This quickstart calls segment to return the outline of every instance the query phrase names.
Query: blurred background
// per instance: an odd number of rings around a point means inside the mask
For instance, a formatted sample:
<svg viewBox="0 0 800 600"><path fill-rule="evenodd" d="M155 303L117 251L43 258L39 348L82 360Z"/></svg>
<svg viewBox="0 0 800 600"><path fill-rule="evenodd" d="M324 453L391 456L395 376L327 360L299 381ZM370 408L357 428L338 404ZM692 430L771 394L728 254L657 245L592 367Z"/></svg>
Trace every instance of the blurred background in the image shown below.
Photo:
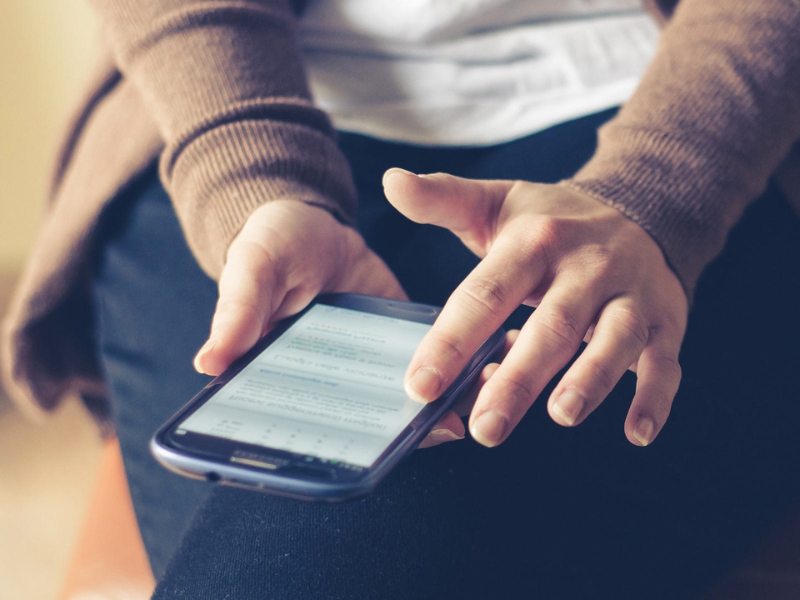
<svg viewBox="0 0 800 600"><path fill-rule="evenodd" d="M96 33L92 15L84 0L41 0L31 1L0 0L0 311L4 312L13 283L33 242L48 183L49 172L57 141L91 64ZM51 418L36 424L19 414L0 391L0 583L0 600L51 600L61 583L79 526L84 518L99 459L100 441L94 427L77 403L70 403Z"/></svg>

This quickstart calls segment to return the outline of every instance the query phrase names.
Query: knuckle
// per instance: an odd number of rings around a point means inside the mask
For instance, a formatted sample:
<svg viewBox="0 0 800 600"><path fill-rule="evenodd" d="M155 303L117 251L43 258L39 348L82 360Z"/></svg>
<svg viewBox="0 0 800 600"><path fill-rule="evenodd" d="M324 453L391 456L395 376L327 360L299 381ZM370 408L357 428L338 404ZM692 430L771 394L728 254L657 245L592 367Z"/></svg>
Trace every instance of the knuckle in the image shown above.
<svg viewBox="0 0 800 600"><path fill-rule="evenodd" d="M656 372L654 380L648 385L650 392L647 404L650 412L659 423L665 423L670 413L673 401L679 385L681 376L681 368L676 357L671 354L664 353L651 358Z"/></svg>
<svg viewBox="0 0 800 600"><path fill-rule="evenodd" d="M449 332L444 331L440 331L434 328L430 332L431 336L436 348L435 354L438 356L440 364L460 364L467 360L467 355L463 348L461 343L456 336Z"/></svg>
<svg viewBox="0 0 800 600"><path fill-rule="evenodd" d="M523 234L517 237L517 242L521 260L528 264L542 263L552 267L551 261L552 257L558 254L558 245L562 238L562 228L556 219L548 217L539 217L536 222L529 226Z"/></svg>
<svg viewBox="0 0 800 600"><path fill-rule="evenodd" d="M616 249L605 244L595 243L586 248L586 259L592 264L600 268L604 268L617 267L619 262L618 259L618 253Z"/></svg>
<svg viewBox="0 0 800 600"><path fill-rule="evenodd" d="M566 350L575 351L578 347L584 335L579 326L578 320L574 313L565 307L560 307L551 309L543 313L541 307L534 312L534 313L540 328L552 344L559 348Z"/></svg>
<svg viewBox="0 0 800 600"><path fill-rule="evenodd" d="M481 315L488 314L495 319L504 319L508 293L504 286L496 280L483 277L473 277L464 281L462 285L462 292L468 303L472 305L475 312Z"/></svg>
<svg viewBox="0 0 800 600"><path fill-rule="evenodd" d="M682 368L676 356L670 353L659 353L655 360L659 374L667 381L676 387L682 378Z"/></svg>
<svg viewBox="0 0 800 600"><path fill-rule="evenodd" d="M610 282L617 281L622 270L620 265L613 250L607 247L600 245L596 245L583 252L580 258L583 267L592 281L601 282Z"/></svg>
<svg viewBox="0 0 800 600"><path fill-rule="evenodd" d="M537 394L533 383L522 372L514 371L516 372L507 373L500 382L498 382L505 395L510 398L516 404L521 404L525 407L529 406L535 399Z"/></svg>
<svg viewBox="0 0 800 600"><path fill-rule="evenodd" d="M650 337L650 329L641 314L634 310L630 309L625 309L612 312L609 317L613 324L620 329L625 336L629 338L635 347L642 348L646 345Z"/></svg>
<svg viewBox="0 0 800 600"><path fill-rule="evenodd" d="M248 277L262 283L282 267L284 262L282 254L267 246L250 240L242 240L236 246L232 246L229 252L228 263L235 261L238 269L246 272Z"/></svg>
<svg viewBox="0 0 800 600"><path fill-rule="evenodd" d="M530 230L528 238L543 247L548 247L557 245L564 233L564 225L562 220L558 218L550 216L542 215L537 220Z"/></svg>
<svg viewBox="0 0 800 600"><path fill-rule="evenodd" d="M671 347L680 347L685 333L688 314L679 310L674 310L669 306L660 306L657 310L658 319L650 328L651 339L657 338Z"/></svg>
<svg viewBox="0 0 800 600"><path fill-rule="evenodd" d="M602 361L589 359L584 365L584 368L592 382L591 388L609 391L614 387L618 380L618 376L610 365Z"/></svg>
<svg viewBox="0 0 800 600"><path fill-rule="evenodd" d="M250 316L257 316L260 312L258 307L255 302L247 299L220 297L216 307L216 315L219 317L229 316L233 317Z"/></svg>

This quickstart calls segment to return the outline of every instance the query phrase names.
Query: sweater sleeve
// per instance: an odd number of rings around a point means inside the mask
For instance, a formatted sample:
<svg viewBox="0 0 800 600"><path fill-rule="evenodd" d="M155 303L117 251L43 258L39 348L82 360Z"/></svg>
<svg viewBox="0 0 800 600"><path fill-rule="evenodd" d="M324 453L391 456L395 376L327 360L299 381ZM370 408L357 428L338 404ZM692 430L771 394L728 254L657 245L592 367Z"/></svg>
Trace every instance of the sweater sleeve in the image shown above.
<svg viewBox="0 0 800 600"><path fill-rule="evenodd" d="M273 199L294 199L324 207L344 222L351 222L355 208L355 192L348 166L334 139L334 132L326 116L313 106L300 57L295 18L289 0L91 0L106 32L120 70L132 82L157 125L166 145L160 160L161 178L174 204L190 246L202 268L214 278L220 276L228 246L252 210Z"/></svg>
<svg viewBox="0 0 800 600"><path fill-rule="evenodd" d="M597 152L581 171L564 183L616 208L641 226L657 241L690 297L701 271L722 249L728 232L750 202L763 192L770 176L800 137L800 2L796 0L682 0L665 28L656 54L634 95L615 118L600 130Z"/></svg>

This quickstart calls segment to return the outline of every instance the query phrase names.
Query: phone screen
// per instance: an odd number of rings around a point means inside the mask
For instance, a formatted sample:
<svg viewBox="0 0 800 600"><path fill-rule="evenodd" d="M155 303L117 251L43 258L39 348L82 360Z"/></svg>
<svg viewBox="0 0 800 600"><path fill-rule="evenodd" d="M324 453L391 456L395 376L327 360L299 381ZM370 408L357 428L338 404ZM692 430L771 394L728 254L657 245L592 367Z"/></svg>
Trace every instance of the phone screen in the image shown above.
<svg viewBox="0 0 800 600"><path fill-rule="evenodd" d="M176 435L192 432L315 457L369 468L426 405L409 400L403 389L404 374L417 346L431 326L427 324L317 303L204 404L179 425Z"/></svg>

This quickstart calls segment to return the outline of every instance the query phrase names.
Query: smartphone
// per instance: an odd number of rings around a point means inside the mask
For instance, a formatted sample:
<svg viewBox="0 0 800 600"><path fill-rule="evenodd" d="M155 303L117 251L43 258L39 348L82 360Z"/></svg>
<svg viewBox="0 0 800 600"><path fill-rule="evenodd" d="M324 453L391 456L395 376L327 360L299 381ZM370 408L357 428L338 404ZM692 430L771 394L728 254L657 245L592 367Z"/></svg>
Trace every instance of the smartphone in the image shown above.
<svg viewBox="0 0 800 600"><path fill-rule="evenodd" d="M430 430L468 388L484 366L499 352L504 340L503 329L496 331L481 347L457 379L438 400L426 405L409 400L403 389L404 374L416 348L439 314L439 307L353 294L334 294L317 297L304 311L278 324L253 349L216 378L158 431L151 442L151 452L162 465L180 474L302 499L339 501L367 494L426 437Z"/></svg>

